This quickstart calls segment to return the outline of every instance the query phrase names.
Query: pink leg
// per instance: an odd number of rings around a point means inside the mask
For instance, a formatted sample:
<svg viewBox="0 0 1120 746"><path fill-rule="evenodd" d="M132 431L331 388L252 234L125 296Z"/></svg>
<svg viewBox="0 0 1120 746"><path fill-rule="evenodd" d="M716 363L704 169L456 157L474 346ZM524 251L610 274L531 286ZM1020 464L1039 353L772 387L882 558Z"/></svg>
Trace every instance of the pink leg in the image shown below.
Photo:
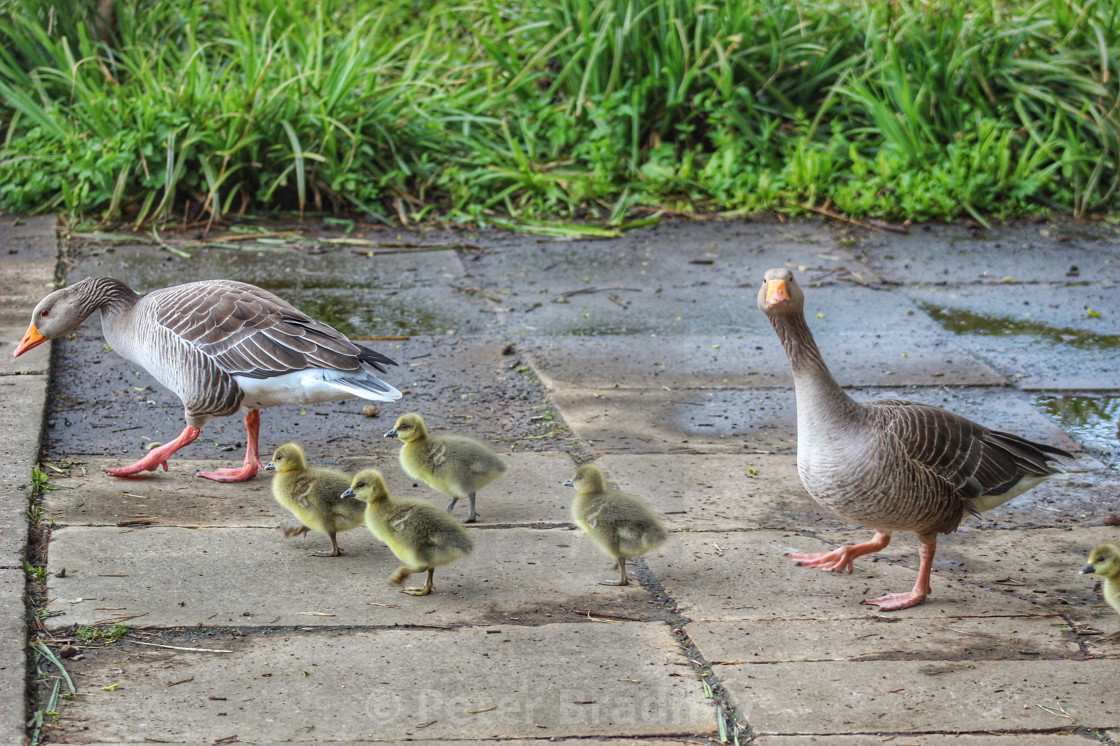
<svg viewBox="0 0 1120 746"><path fill-rule="evenodd" d="M920 563L917 581L911 592L888 594L879 598L864 600L865 604L878 606L881 611L892 611L908 608L924 601L931 592L930 579L933 559L936 548L936 534L919 536L920 542Z"/></svg>
<svg viewBox="0 0 1120 746"><path fill-rule="evenodd" d="M832 572L852 572L854 560L861 556L882 550L888 545L891 537L890 532L878 531L870 541L855 545L845 545L827 553L801 554L794 554L788 553L784 555L794 560L798 566L815 567Z"/></svg>
<svg viewBox="0 0 1120 746"><path fill-rule="evenodd" d="M113 476L122 477L134 476L144 471L156 471L161 465L166 472L168 468L167 459L178 450L194 441L199 437L200 429L187 426L178 438L172 442L158 447L149 452L143 459L129 466L102 469L107 473Z"/></svg>
<svg viewBox="0 0 1120 746"><path fill-rule="evenodd" d="M258 442L260 417L259 410L249 410L244 419L247 433L247 447L243 466L235 469L219 469L209 472L200 472L197 476L220 482L239 482L246 481L252 478L263 468L259 459Z"/></svg>

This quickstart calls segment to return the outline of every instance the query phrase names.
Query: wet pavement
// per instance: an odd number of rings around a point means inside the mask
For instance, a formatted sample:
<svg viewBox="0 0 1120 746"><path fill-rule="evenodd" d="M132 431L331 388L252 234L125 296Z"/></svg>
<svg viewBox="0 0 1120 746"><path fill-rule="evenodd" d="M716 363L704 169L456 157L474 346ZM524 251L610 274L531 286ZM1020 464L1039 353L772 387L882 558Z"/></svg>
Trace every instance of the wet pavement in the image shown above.
<svg viewBox="0 0 1120 746"><path fill-rule="evenodd" d="M68 236L59 262L52 220L0 224L6 248L0 291L0 474L6 494L0 506L0 742L19 742L26 721L47 708L59 669L36 653L23 656L25 556L46 566L45 584L30 581L33 639L71 643L78 656L62 662L76 689L44 717L43 739L76 743L296 743L521 739L528 742L752 742L769 745L907 743L983 746L1008 733L1028 744L1120 744L1120 645L1102 637L1120 625L1080 568L1094 543L1120 540L1120 324L1120 233L1108 224L1031 222L982 230L963 225L913 226L906 236L817 221L674 222L607 240L571 241L505 233L244 224L210 236L162 234L168 247L108 233ZM406 397L371 414L356 400L262 412L261 450L297 439L313 462L345 469L381 468L394 494L445 501L399 471L396 442L381 437L401 412L420 411L432 427L487 439L511 465L505 478L479 492L474 555L436 572L436 593L413 599L386 584L397 561L363 528L338 536L345 555L324 560L325 536L285 539L278 528L293 521L271 498L268 474L240 486L205 482L195 471L240 463L245 435L239 417L213 423L162 472L131 480L109 478L100 467L128 463L182 429L182 405L144 372L105 349L96 318L42 349L12 360L11 350L57 269L68 281L110 273L141 292L199 278L230 277L265 287L401 363L386 376ZM794 567L783 553L822 550L870 535L817 507L797 481L792 377L778 341L754 300L763 271L790 265L806 288L808 321L835 377L858 399L907 398L944 406L980 422L1071 450L1070 479L1046 483L939 541L930 600L902 612L879 613L859 601L915 582L918 542L908 533L843 576ZM633 567L634 586L606 588L610 565L570 523L564 478L590 458L662 515L671 539ZM24 537L39 430L51 490L41 498L48 531ZM110 644L93 638L119 625L129 632Z"/></svg>

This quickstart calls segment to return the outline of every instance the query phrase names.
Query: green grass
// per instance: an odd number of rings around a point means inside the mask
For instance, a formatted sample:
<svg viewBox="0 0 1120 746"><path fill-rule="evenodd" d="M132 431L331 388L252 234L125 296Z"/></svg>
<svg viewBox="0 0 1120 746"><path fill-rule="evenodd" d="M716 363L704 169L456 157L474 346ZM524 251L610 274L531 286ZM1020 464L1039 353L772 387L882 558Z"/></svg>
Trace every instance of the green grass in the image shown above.
<svg viewBox="0 0 1120 746"><path fill-rule="evenodd" d="M656 209L738 214L768 209L796 213L815 208L884 219L990 218L1037 212L1114 213L1120 179L1120 0L942 0L800 0L563 0L504 3L493 0L210 1L115 0L115 22L107 24L79 0L6 0L0 16L0 207L10 211L64 210L88 218L145 223L217 219L238 212L291 210L372 215L389 224L431 218L478 222L587 218L619 227Z"/></svg>

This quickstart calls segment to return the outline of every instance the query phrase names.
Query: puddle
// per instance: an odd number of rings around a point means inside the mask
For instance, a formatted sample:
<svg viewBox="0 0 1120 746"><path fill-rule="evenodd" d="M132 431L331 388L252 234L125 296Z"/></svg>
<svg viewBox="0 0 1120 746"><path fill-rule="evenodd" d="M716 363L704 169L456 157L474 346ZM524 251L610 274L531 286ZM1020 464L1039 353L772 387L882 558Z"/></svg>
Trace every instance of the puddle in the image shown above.
<svg viewBox="0 0 1120 746"><path fill-rule="evenodd" d="M1120 396L1052 395L1035 395L1031 402L1044 412L1057 424L1084 447L1086 451L1113 469L1120 470L1120 440L1118 436L1118 421L1120 417Z"/></svg>
<svg viewBox="0 0 1120 746"><path fill-rule="evenodd" d="M1120 335L1100 334L1072 328L1056 328L1028 319L1018 319L996 316L987 316L964 310L945 307L937 304L921 303L920 307L932 319L949 331L957 333L968 333L995 336L1028 336L1084 350L1096 351L1120 348Z"/></svg>

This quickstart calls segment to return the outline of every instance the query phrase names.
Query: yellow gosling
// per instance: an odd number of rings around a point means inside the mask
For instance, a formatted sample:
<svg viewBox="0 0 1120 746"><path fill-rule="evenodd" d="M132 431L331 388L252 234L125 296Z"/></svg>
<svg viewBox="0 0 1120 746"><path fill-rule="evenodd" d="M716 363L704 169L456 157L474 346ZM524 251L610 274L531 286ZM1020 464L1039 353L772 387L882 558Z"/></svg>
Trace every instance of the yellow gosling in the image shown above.
<svg viewBox="0 0 1120 746"><path fill-rule="evenodd" d="M1102 577L1102 591L1105 601L1120 615L1120 547L1109 543L1102 543L1094 548L1090 553L1087 564L1079 571L1083 574L1093 573ZM1120 630L1107 636L1109 640L1120 641Z"/></svg>
<svg viewBox="0 0 1120 746"><path fill-rule="evenodd" d="M468 556L473 548L473 541L459 522L443 511L421 500L395 498L389 494L384 478L378 470L370 469L357 474L348 488L341 493L343 500L364 506L365 524L377 538L386 544L403 564L390 577L390 584L399 585L413 572L427 571L426 582L422 587L404 587L402 592L417 596L428 595L434 588L433 577L435 568Z"/></svg>
<svg viewBox="0 0 1120 746"><path fill-rule="evenodd" d="M433 435L428 433L423 419L418 413L408 413L398 418L395 426L384 435L397 438L404 444L398 457L402 468L410 477L423 481L437 491L452 498L446 509L450 513L459 499L468 499L469 511L464 523L476 522L476 492L503 475L508 467L485 443L468 437L453 435Z"/></svg>
<svg viewBox="0 0 1120 746"><path fill-rule="evenodd" d="M636 497L619 491L606 489L602 471L592 463L578 467L573 478L564 482L565 486L575 487L577 494L571 505L571 514L574 521L592 540L603 553L616 560L619 573L619 579L600 581L604 585L629 585L629 579L626 572L626 560L642 555L663 543L668 535L655 513Z"/></svg>
<svg viewBox="0 0 1120 746"><path fill-rule="evenodd" d="M333 548L331 554L315 553L311 556L330 557L338 556L343 552L336 541L336 533L353 529L362 523L364 515L362 506L339 499L340 493L350 486L351 478L341 471L320 467L308 467L303 449L297 443L288 443L275 450L272 461L264 467L277 472L272 482L272 492L277 502L293 514L302 526L284 528L285 537L301 536L311 530L327 533Z"/></svg>

